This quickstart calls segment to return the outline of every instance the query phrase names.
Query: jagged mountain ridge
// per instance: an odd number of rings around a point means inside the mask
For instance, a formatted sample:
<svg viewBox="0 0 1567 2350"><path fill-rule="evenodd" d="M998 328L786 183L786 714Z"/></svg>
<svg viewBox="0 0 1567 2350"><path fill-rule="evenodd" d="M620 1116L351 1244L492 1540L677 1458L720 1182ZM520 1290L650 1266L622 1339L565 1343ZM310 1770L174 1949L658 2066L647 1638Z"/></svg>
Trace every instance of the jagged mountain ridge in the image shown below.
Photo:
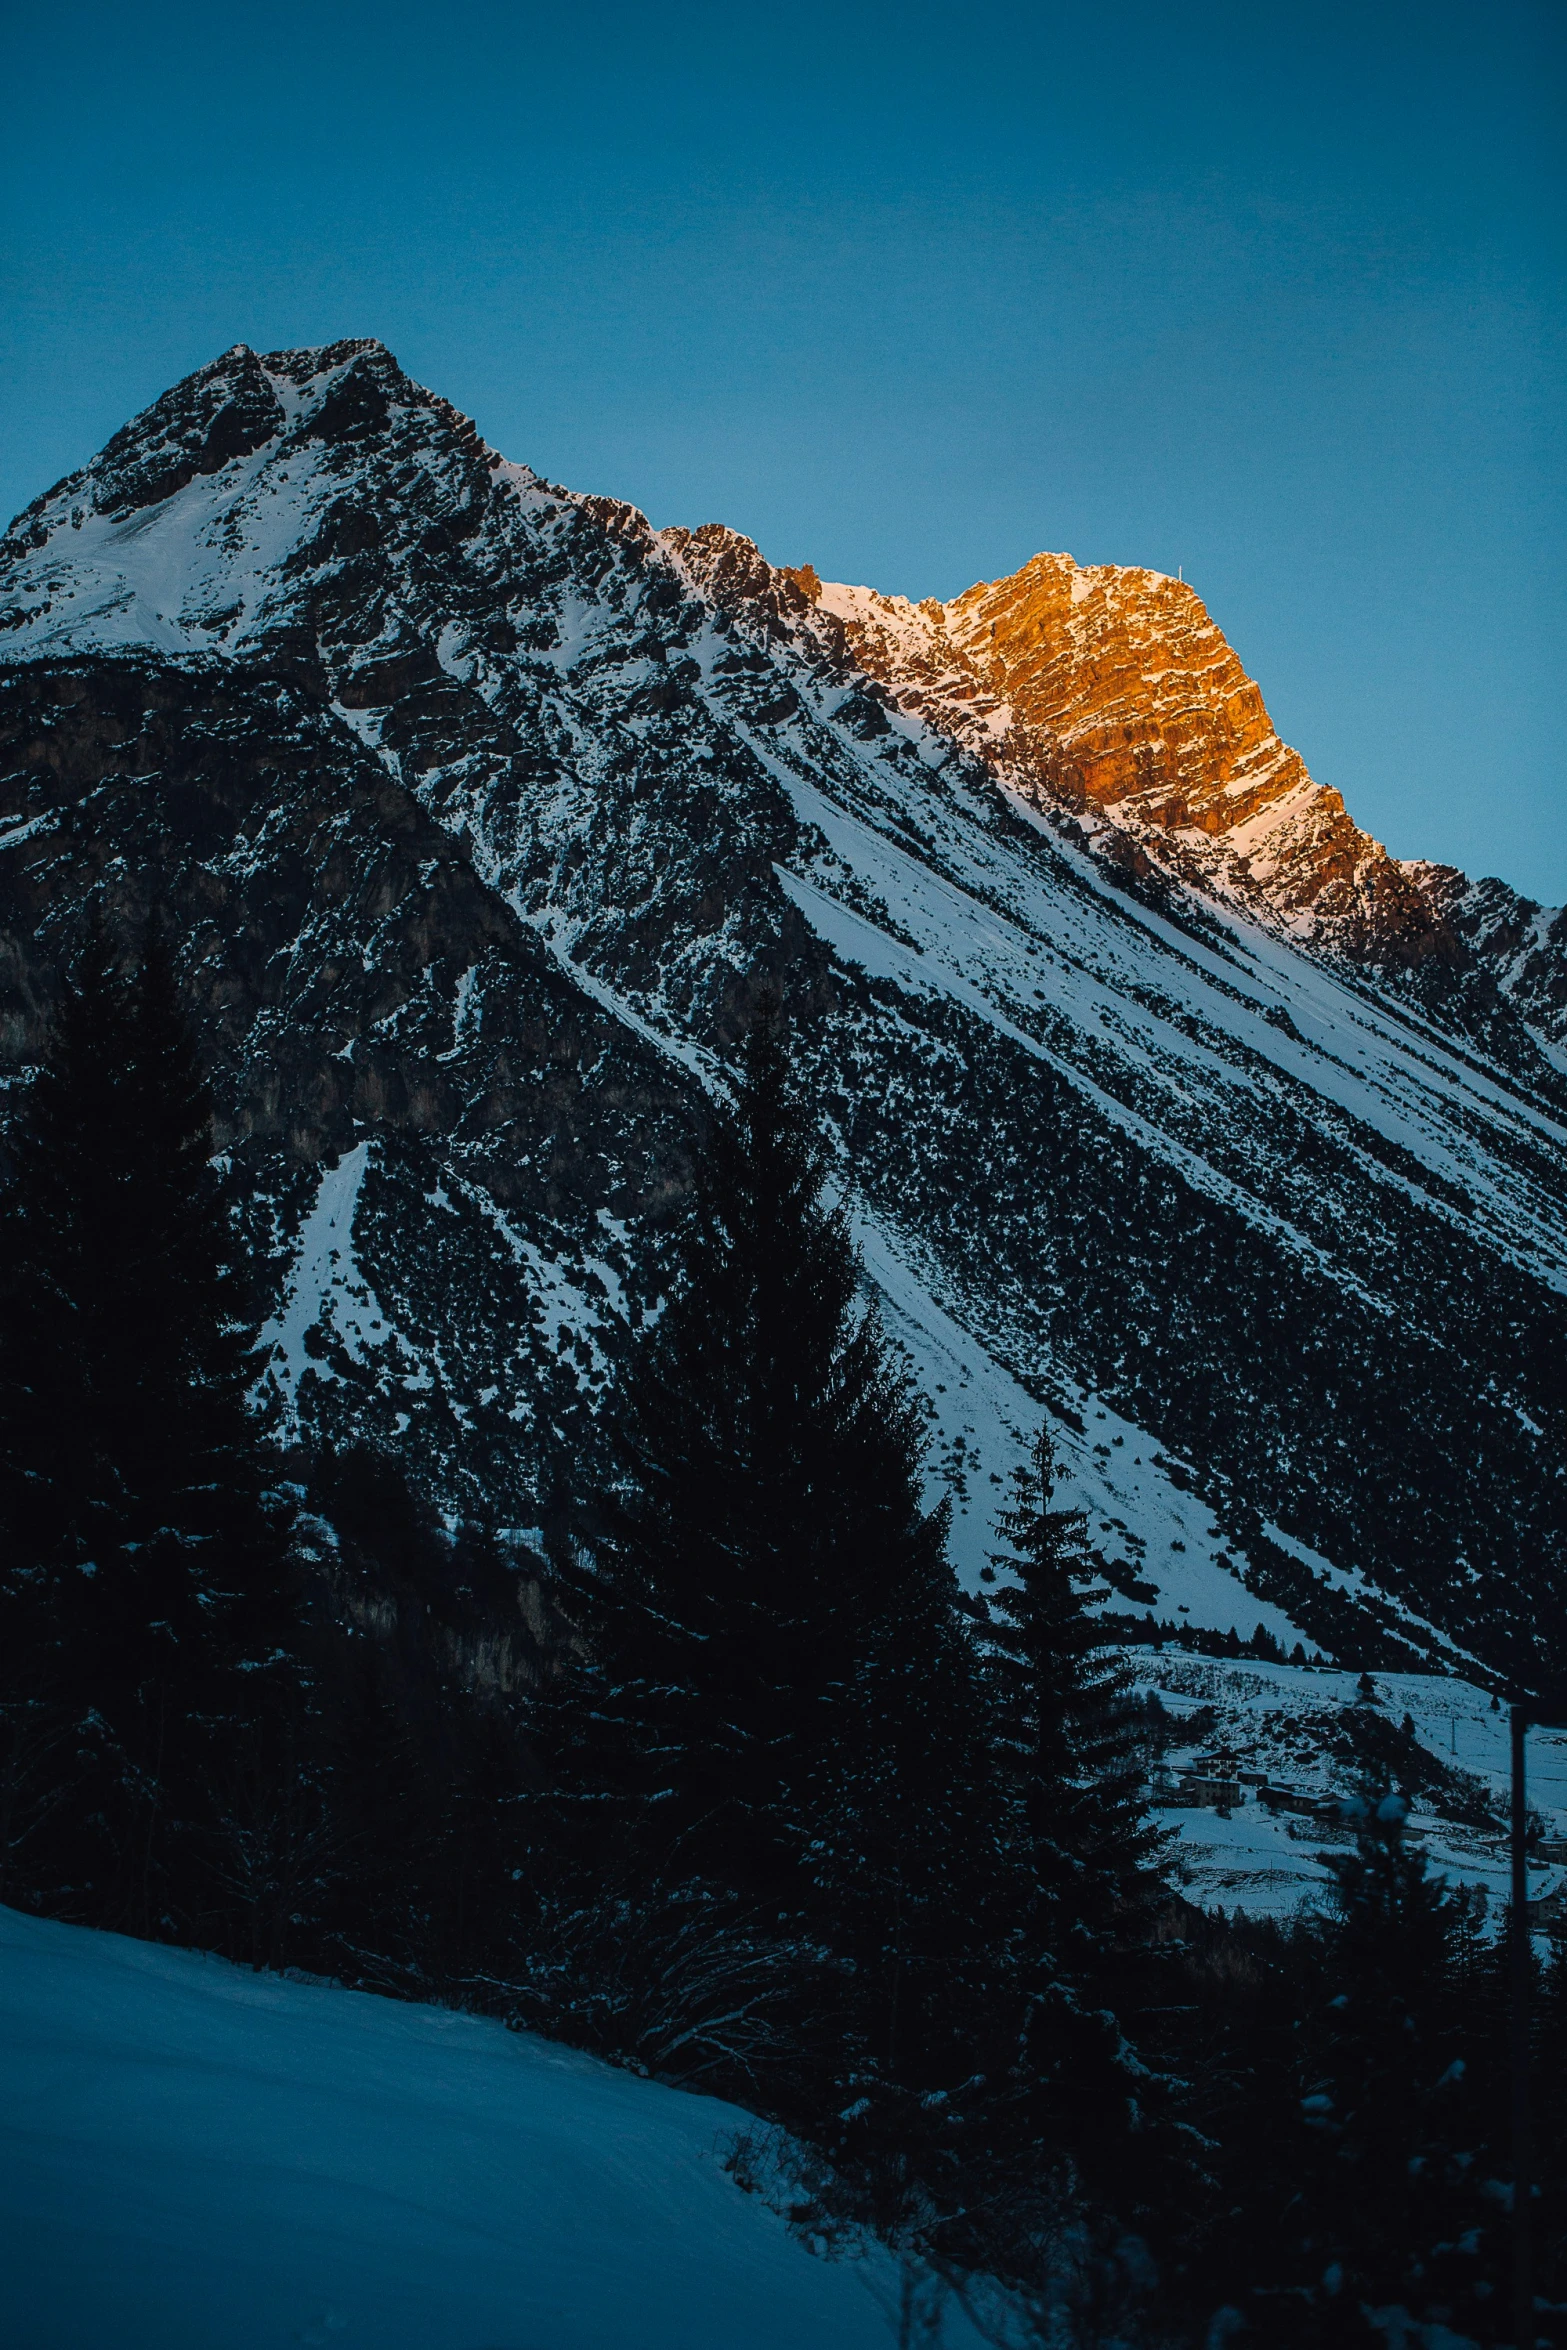
<svg viewBox="0 0 1567 2350"><path fill-rule="evenodd" d="M5 542L5 1049L20 1072L90 897L127 932L155 895L167 907L215 1073L235 1180L273 1262L282 1368L304 1432L367 1424L449 1494L481 1484L523 1526L584 1445L622 1297L650 1293L700 1107L763 983L781 983L895 1323L920 1360L971 1566L984 1548L988 1493L1036 1396L1062 1409L1074 1468L1133 1584L1249 1624L1266 1607L1331 1639L1335 1574L1396 1639L1424 1641L1411 1612L1500 1657L1561 1589L1562 1126L1560 1084L1545 1047L1462 943L1433 956L1457 982L1433 998L1273 919L1156 861L1082 789L1072 743L1015 715L1001 731L955 655L919 691L878 669L852 608L720 528L656 533L632 507L566 492L503 460L371 342L261 358L239 349L187 381L19 520Z"/></svg>
<svg viewBox="0 0 1567 2350"><path fill-rule="evenodd" d="M1040 554L1007 580L975 586L945 605L819 582L814 571L791 574L817 604L843 622L858 660L907 707L965 742L1007 784L1077 809L1098 846L1137 868L1151 859L1186 884L1235 904L1315 948L1388 971L1436 964L1450 1013L1463 978L1493 982L1525 1020L1558 1046L1567 1038L1567 909L1545 910L1496 879L1473 883L1453 867L1393 857L1352 820L1339 793L1312 780L1302 760L1274 731L1261 695L1190 585L1139 567L1078 566L1066 555Z"/></svg>

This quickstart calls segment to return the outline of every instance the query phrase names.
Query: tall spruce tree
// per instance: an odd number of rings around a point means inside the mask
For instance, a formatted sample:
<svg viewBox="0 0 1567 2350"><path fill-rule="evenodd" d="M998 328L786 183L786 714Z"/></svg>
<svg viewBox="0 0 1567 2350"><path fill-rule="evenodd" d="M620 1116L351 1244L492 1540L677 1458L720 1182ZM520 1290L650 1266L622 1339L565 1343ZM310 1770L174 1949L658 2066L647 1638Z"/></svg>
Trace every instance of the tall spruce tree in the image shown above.
<svg viewBox="0 0 1567 2350"><path fill-rule="evenodd" d="M819 2132L846 2175L860 2183L875 2223L898 2239L972 2264L978 2242L974 2215L995 2191L996 2105L1018 2037L1008 1950L1016 1893L1005 1866L992 1735L977 1647L944 1561L910 1582L876 1626L853 1679L838 1733L822 1757L809 1860L813 1906L838 1969L829 1979Z"/></svg>
<svg viewBox="0 0 1567 2350"><path fill-rule="evenodd" d="M619 1799L608 1807L664 1866L795 1899L826 1755L839 1746L874 1644L912 1595L947 1590L944 1514L922 1502L918 1408L872 1313L859 1302L857 1264L844 1210L827 1198L828 1161L789 1071L777 1013L763 1011L747 1036L736 1103L715 1112L681 1249L675 1295L623 1380L613 1429L618 1472L565 1576L564 1599L584 1641L584 1659L560 1681L549 1711L556 1750L574 1746L576 1783Z"/></svg>
<svg viewBox="0 0 1567 2350"><path fill-rule="evenodd" d="M1148 1928L1168 1895L1157 1866L1161 1840L1147 1810L1139 1748L1145 1714L1132 1695L1127 1669L1093 1620L1088 1603L1104 1590L1082 1511L1056 1506L1057 1468L1047 1426L1040 1429L1031 1465L1015 1471L1013 1505L998 1521L1003 1542L986 1579L1008 1578L989 1594L988 1646L1003 1813L1001 1833L1014 1881L1009 1990L1018 2028L1005 2097L998 2098L993 2127L1003 2169L1043 2174L1065 2158L1101 2212L1108 2204L1143 2227L1160 2225L1186 2192L1185 2158L1168 2130L1174 2084L1137 2053L1130 2011L1150 2002Z"/></svg>
<svg viewBox="0 0 1567 2350"><path fill-rule="evenodd" d="M106 1305L115 1288L125 1172L120 1153L134 1034L130 1002L114 971L102 925L94 921L56 1012L44 1061L6 1138L13 1176L0 1201L4 1238L0 1272L0 1505L6 1597L16 1631L59 1641L61 1581L66 1569L91 1570L100 1548L118 1538L124 1506L100 1393L110 1376Z"/></svg>
<svg viewBox="0 0 1567 2350"><path fill-rule="evenodd" d="M625 1374L615 1428L619 1474L564 1574L561 1598L583 1645L541 1707L542 1744L573 1815L568 1850L634 1917L639 1883L666 1903L650 1930L667 1936L705 1902L712 1947L732 1952L732 2008L773 2019L746 2093L812 2131L900 2210L949 2169L961 2131L952 2097L973 2076L990 1925L988 1739L977 1661L945 1550L947 1508L923 1502L920 1408L860 1288L846 1215L828 1196L829 1162L790 1072L777 1014L765 1010L747 1036L736 1102L716 1113L700 1165L673 1298Z"/></svg>
<svg viewBox="0 0 1567 2350"><path fill-rule="evenodd" d="M73 1726L83 1770L75 1801L60 1808L58 1861L84 1911L149 1929L195 1899L191 1833L210 1817L242 1745L261 1736L290 1679L284 1532L269 1501L262 1433L248 1403L260 1362L211 1147L211 1104L179 1005L166 945L154 922L134 984L118 978L102 928L92 928L54 1020L47 1055L7 1139L13 1172L3 1203L6 1274L0 1308L0 1508L6 1613L26 1641L31 1689Z"/></svg>
<svg viewBox="0 0 1567 2350"><path fill-rule="evenodd" d="M1041 1426L1031 1467L1015 1472L1013 1507L998 1522L1005 1548L993 1562L1009 1579L989 1595L989 1628L1000 1746L1041 1921L1057 1961L1068 1969L1099 1966L1108 1947L1134 1936L1163 1891L1155 1866L1160 1840L1146 1807L1139 1743L1139 1717L1126 1667L1094 1623L1088 1604L1107 1590L1089 1543L1086 1513L1053 1505L1058 1472L1048 1428Z"/></svg>

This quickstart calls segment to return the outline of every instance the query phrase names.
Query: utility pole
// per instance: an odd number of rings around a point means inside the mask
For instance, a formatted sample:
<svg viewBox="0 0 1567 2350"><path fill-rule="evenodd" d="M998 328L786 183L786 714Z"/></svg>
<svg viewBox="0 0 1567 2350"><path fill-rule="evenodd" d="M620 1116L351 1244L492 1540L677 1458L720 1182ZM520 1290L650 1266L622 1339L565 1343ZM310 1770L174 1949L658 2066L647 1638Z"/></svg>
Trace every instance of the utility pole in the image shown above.
<svg viewBox="0 0 1567 2350"><path fill-rule="evenodd" d="M1516 2350L1536 2350L1530 2237L1529 2084L1530 2045L1528 2013L1531 1955L1527 1900L1525 1740L1528 1723L1524 1704L1515 1696L1510 1709L1511 1759L1510 1865L1511 1872L1510 1958L1511 1962L1511 2039L1514 2251L1513 2299Z"/></svg>

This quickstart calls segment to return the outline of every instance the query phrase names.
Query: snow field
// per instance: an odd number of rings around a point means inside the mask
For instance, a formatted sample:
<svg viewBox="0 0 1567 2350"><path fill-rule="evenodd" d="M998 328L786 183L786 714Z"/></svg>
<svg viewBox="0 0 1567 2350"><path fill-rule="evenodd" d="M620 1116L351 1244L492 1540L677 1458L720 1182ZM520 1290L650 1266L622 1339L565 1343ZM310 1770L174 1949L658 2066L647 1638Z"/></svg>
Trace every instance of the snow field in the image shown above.
<svg viewBox="0 0 1567 2350"><path fill-rule="evenodd" d="M25 2350L273 2350L298 2343L368 2350L872 2350L895 2339L896 2264L880 2250L830 2261L811 2256L760 2196L743 2192L722 2166L725 2148L754 2121L735 2106L666 2089L565 2049L472 2017L237 1969L221 1961L0 1910L0 2272L5 2276L5 2341ZM945 2343L968 2350L978 2337L950 2310Z"/></svg>

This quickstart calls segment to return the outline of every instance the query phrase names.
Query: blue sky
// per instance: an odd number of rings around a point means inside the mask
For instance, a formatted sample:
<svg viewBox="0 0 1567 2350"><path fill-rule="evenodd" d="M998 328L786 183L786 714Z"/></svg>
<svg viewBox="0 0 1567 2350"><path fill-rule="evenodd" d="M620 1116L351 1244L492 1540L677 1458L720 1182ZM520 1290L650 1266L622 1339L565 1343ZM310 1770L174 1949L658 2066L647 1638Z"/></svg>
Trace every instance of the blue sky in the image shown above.
<svg viewBox="0 0 1567 2350"><path fill-rule="evenodd" d="M776 8L335 5L11 4L6 33L10 100L0 176L0 506L13 512L180 375L239 339L264 349L374 332L508 453L573 486L629 496L658 522L727 520L779 559L909 594L951 594L1045 549L1186 572L1261 683L1278 727L1397 854L1444 857L1558 903L1567 896L1567 773L1559 721L1567 576L1562 422L1565 12L1556 0L1115 6L802 4Z"/></svg>

